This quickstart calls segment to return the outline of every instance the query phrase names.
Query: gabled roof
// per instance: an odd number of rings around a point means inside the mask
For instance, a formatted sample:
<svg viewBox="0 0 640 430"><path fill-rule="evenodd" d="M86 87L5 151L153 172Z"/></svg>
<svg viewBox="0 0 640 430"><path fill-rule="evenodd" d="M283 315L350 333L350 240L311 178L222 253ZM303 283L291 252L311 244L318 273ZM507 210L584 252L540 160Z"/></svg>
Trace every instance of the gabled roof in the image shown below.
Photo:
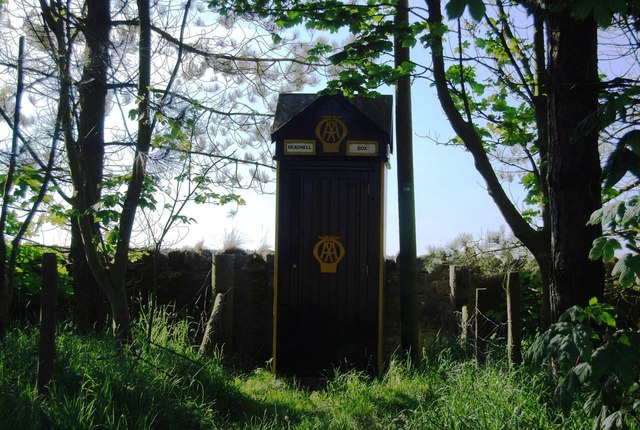
<svg viewBox="0 0 640 430"><path fill-rule="evenodd" d="M358 112L369 120L374 126L378 127L389 136L390 144L392 140L392 116L393 98L389 95L383 95L376 98L368 98L360 97L348 99L343 96L323 96L313 93L300 93L296 94L288 93L281 93L279 96L272 128L272 135L275 134L294 118L300 115L308 109L312 109L314 105L330 98L338 97L343 103L347 103L353 106Z"/></svg>

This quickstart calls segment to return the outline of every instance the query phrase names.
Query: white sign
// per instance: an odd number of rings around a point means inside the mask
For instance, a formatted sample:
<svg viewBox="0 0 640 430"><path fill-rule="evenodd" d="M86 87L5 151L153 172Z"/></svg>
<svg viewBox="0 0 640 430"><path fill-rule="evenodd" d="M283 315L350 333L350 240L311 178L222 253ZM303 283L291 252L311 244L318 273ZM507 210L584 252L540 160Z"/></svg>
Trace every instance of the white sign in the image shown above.
<svg viewBox="0 0 640 430"><path fill-rule="evenodd" d="M378 142L370 141L347 141L347 155L354 156L374 156L378 154Z"/></svg>
<svg viewBox="0 0 640 430"><path fill-rule="evenodd" d="M314 155L316 151L315 141L310 140L306 141L299 141L285 140L284 145L284 153L288 155Z"/></svg>

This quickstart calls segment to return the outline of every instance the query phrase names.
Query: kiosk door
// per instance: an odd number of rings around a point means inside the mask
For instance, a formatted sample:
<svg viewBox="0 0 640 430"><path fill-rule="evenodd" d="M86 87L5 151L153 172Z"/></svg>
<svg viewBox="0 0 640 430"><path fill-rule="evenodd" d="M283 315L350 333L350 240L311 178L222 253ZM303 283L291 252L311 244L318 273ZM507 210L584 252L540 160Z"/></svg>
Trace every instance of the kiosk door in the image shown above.
<svg viewBox="0 0 640 430"><path fill-rule="evenodd" d="M378 322L380 235L380 197L369 193L370 184L379 180L374 169L361 168L348 170L306 170L288 169L280 174L288 176L281 184L287 184L285 189L280 189L279 215L287 231L278 233L281 252L278 257L276 366L279 372L301 375L329 372L336 367L352 367L375 371L378 339Z"/></svg>

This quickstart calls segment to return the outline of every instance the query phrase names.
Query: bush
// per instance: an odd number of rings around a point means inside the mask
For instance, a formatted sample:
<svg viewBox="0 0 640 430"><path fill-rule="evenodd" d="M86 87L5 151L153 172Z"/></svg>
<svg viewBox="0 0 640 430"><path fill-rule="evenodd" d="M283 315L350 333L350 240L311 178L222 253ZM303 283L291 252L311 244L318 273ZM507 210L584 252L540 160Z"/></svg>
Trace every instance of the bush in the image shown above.
<svg viewBox="0 0 640 430"><path fill-rule="evenodd" d="M23 321L34 321L39 312L39 303L42 286L41 272L42 268L42 257L44 253L51 252L57 254L57 269L58 277L57 282L58 296L58 300L63 306L70 301L73 294L72 281L71 276L68 272L66 258L61 252L52 249L37 245L29 244L22 244L19 249L16 263L15 280L15 290L13 306L15 314Z"/></svg>
<svg viewBox="0 0 640 430"><path fill-rule="evenodd" d="M554 402L567 414L575 401L581 401L588 416L595 418L594 428L609 429L625 428L630 425L638 426L640 413L640 332L618 329L613 306L599 303L593 298L588 307L575 306L566 311L550 329L538 337L525 354L525 359L535 366L540 366L547 358L551 358L558 377L554 395Z"/></svg>

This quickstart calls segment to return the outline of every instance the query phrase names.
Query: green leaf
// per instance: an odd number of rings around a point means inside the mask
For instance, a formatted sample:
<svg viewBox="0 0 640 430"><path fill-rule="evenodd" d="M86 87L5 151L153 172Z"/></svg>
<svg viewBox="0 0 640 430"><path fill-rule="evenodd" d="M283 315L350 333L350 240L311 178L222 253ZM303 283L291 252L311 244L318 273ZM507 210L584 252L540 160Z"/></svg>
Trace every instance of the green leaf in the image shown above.
<svg viewBox="0 0 640 430"><path fill-rule="evenodd" d="M469 11L472 18L476 21L481 21L486 11L486 7L483 0L468 0Z"/></svg>
<svg viewBox="0 0 640 430"><path fill-rule="evenodd" d="M623 428L624 421L622 411L616 411L605 418L602 423L601 429L606 430L615 430Z"/></svg>
<svg viewBox="0 0 640 430"><path fill-rule="evenodd" d="M600 412L603 405L603 399L601 390L594 390L588 394L584 404L583 408L588 417L594 417Z"/></svg>
<svg viewBox="0 0 640 430"><path fill-rule="evenodd" d="M450 0L445 7L446 12L449 19L456 19L462 16L467 5L467 0Z"/></svg>
<svg viewBox="0 0 640 430"><path fill-rule="evenodd" d="M600 27L605 28L609 27L611 25L611 21L613 17L613 12L609 4L609 0L605 1L595 1L593 5L593 14L594 18Z"/></svg>
<svg viewBox="0 0 640 430"><path fill-rule="evenodd" d="M553 325L558 328L560 327L564 328L563 332L567 333L570 332L572 326L571 322L579 322L583 321L586 317L585 313L583 308L577 305L575 305L565 311L559 318L559 323Z"/></svg>
<svg viewBox="0 0 640 430"><path fill-rule="evenodd" d="M538 368L547 357L551 334L551 330L548 330L537 337L533 343L528 348L525 353L525 361L530 364L536 368Z"/></svg>
<svg viewBox="0 0 640 430"><path fill-rule="evenodd" d="M594 212L588 223L589 224L597 224L598 219L603 225L610 227L609 228L614 230L618 223L618 220L623 218L624 214L626 210L626 202L622 201L616 201Z"/></svg>
<svg viewBox="0 0 640 430"><path fill-rule="evenodd" d="M581 386L578 376L571 370L562 380L558 385L554 393L554 403L561 407L566 416L571 410L571 406L576 395L579 394Z"/></svg>
<svg viewBox="0 0 640 430"><path fill-rule="evenodd" d="M612 271L612 275L618 277L620 285L624 287L631 286L636 283L636 279L640 278L640 255L626 254L616 263Z"/></svg>
<svg viewBox="0 0 640 430"><path fill-rule="evenodd" d="M586 18L592 13L594 0L579 0L574 2L572 6L572 13L576 19L582 20Z"/></svg>
<svg viewBox="0 0 640 430"><path fill-rule="evenodd" d="M622 226L626 228L636 228L640 227L640 205L635 202L629 201L627 207L627 209L621 221Z"/></svg>
<svg viewBox="0 0 640 430"><path fill-rule="evenodd" d="M603 214L604 212L604 208L600 208L593 212L590 217L589 221L586 223L589 225L597 225L601 223L602 223Z"/></svg>
<svg viewBox="0 0 640 430"><path fill-rule="evenodd" d="M581 384L585 384L589 382L591 378L591 368L590 364L586 362L582 362L575 366L573 370L578 377Z"/></svg>
<svg viewBox="0 0 640 430"><path fill-rule="evenodd" d="M610 372L613 362L617 359L617 355L614 349L609 346L609 344L607 344L595 350L592 356L591 363L591 372L592 380L595 384L602 378Z"/></svg>
<svg viewBox="0 0 640 430"><path fill-rule="evenodd" d="M623 14L627 12L627 1L625 0L608 0L608 3L609 7L613 13L616 13Z"/></svg>
<svg viewBox="0 0 640 430"><path fill-rule="evenodd" d="M611 188L617 184L627 173L636 171L640 165L640 157L632 151L626 148L618 148L610 155L604 168L603 167L604 188Z"/></svg>
<svg viewBox="0 0 640 430"><path fill-rule="evenodd" d="M592 338L593 336L593 329L590 327L583 324L577 324L574 328L572 335L572 339L574 344L577 349L579 354L582 361L590 361L593 350Z"/></svg>
<svg viewBox="0 0 640 430"><path fill-rule="evenodd" d="M623 247L618 240L613 238L601 237L594 240L592 247L589 254L589 258L592 260L596 260L601 259L605 261L611 261L615 255L615 251L620 249Z"/></svg>

